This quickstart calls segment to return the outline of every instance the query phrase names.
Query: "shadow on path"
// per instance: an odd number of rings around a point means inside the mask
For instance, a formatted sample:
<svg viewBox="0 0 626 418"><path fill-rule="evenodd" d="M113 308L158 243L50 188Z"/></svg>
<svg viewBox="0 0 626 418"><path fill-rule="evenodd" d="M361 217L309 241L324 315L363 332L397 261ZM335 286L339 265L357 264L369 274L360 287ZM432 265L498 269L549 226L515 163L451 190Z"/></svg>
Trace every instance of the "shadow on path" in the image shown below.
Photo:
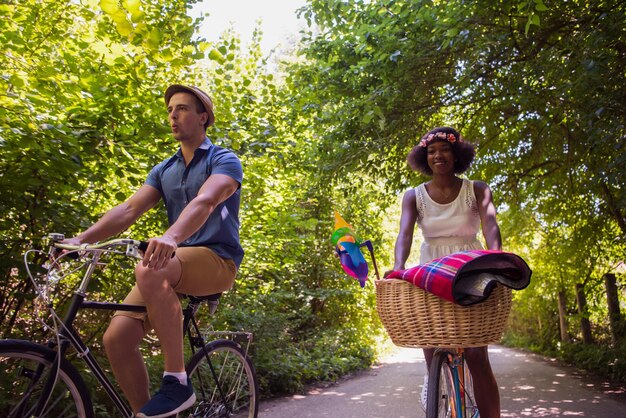
<svg viewBox="0 0 626 418"><path fill-rule="evenodd" d="M423 418L425 415L419 401L425 368L422 350L399 348L371 369L325 387L312 388L305 393L260 403L260 418L296 418L319 417L346 418ZM533 354L498 346L491 346L489 350L493 369L499 385L503 418L532 417L560 417L611 418L626 417L626 403L623 398L617 399L602 382L581 375L572 369L557 366L554 362Z"/></svg>
<svg viewBox="0 0 626 418"><path fill-rule="evenodd" d="M626 404L623 397L598 379L582 375L573 368L559 366L556 362L531 353L495 346L490 348L490 359L500 387L503 418L522 417L607 417L611 418L626 417Z"/></svg>
<svg viewBox="0 0 626 418"><path fill-rule="evenodd" d="M330 386L310 389L307 393L261 403L259 417L266 418L332 417L339 418L357 417L361 418L390 417L398 418L423 417L424 413L419 403L419 396L425 368L422 351L417 349L398 349L374 367Z"/></svg>

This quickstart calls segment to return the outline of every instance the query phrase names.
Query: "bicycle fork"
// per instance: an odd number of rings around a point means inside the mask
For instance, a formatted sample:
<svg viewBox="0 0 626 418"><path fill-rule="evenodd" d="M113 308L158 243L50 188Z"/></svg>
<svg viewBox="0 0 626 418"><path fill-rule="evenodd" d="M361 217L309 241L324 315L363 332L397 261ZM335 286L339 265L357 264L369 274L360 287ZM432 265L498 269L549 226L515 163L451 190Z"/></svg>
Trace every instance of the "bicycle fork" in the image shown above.
<svg viewBox="0 0 626 418"><path fill-rule="evenodd" d="M465 358L462 349L457 349L456 356L448 352L448 362L450 366L451 379L451 383L454 389L454 393L458 394L454 398L450 405L453 411L453 416L460 417L466 417L468 412L470 413L470 418L479 418L479 413L476 408L472 408L468 411L466 399L468 395L466 391L468 380L471 385L471 376L466 376Z"/></svg>

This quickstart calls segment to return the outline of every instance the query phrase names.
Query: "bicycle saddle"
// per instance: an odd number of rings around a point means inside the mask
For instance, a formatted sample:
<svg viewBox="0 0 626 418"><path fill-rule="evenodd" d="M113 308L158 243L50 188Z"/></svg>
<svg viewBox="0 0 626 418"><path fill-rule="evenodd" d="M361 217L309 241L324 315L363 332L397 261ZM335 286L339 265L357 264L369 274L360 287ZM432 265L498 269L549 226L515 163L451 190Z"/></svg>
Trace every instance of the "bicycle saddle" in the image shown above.
<svg viewBox="0 0 626 418"><path fill-rule="evenodd" d="M222 294L221 292L219 293L203 296L198 296L186 295L187 298L192 302L197 303L205 301L211 302L212 301L218 301Z"/></svg>

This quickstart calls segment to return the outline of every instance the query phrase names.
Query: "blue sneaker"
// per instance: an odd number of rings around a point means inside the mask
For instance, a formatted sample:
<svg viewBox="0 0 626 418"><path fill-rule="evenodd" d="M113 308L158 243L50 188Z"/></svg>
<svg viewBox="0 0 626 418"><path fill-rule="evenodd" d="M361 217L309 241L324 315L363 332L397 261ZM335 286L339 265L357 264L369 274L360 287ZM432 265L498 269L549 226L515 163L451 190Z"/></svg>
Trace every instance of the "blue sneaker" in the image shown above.
<svg viewBox="0 0 626 418"><path fill-rule="evenodd" d="M162 381L161 388L152 398L149 402L144 405L136 417L141 418L163 418L176 415L177 413L185 410L193 405L196 401L196 397L193 389L190 380L187 381L187 386L182 385L176 377L172 376L165 376Z"/></svg>

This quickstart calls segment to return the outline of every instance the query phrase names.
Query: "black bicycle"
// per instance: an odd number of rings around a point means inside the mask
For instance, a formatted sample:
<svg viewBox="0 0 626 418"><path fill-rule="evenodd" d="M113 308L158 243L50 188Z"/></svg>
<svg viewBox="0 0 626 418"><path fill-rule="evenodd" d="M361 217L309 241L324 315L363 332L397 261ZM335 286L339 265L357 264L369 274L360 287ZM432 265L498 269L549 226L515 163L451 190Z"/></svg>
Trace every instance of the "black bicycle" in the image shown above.
<svg viewBox="0 0 626 418"><path fill-rule="evenodd" d="M123 417L134 417L133 412L124 399L117 391L73 325L79 311L86 309L145 311L145 307L115 303L90 301L86 299L86 292L93 274L101 265L105 257L118 255L139 258L147 243L130 239L116 239L97 244L74 246L61 243L64 238L62 234L49 234L50 245L48 253L33 249L26 252L24 260L35 291L35 317L52 336L45 345L31 341L10 339L0 340L0 417L94 417L94 409L87 385L76 368L67 357L74 348L73 356L85 362L89 369ZM185 367L197 396L196 404L179 416L198 417L256 417L258 410L258 387L254 367L247 353L253 335L247 332L201 331L195 316L201 305L207 304L212 315L218 307L220 294L201 297L186 296L188 302L183 310L184 331L188 341L191 355ZM57 295L63 290L64 280L77 275L83 276L68 303L61 303ZM60 317L55 309L55 304L66 306L64 317Z"/></svg>

